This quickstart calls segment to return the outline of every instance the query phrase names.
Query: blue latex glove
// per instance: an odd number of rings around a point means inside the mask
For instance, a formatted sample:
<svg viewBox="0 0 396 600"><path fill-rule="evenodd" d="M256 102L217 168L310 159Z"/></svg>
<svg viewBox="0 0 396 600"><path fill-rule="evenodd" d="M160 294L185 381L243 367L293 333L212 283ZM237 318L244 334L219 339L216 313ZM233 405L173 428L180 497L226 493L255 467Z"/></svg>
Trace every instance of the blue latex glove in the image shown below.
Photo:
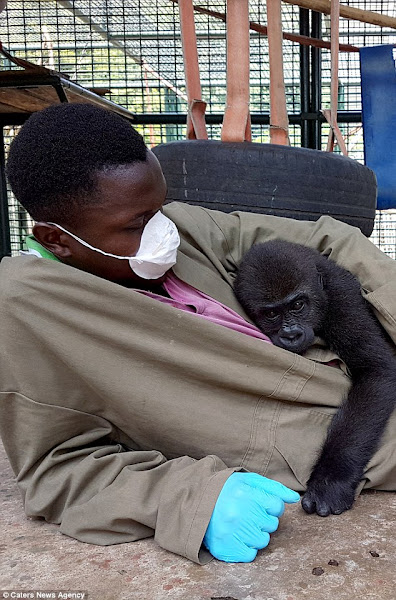
<svg viewBox="0 0 396 600"><path fill-rule="evenodd" d="M299 494L280 483L255 473L242 473L238 472L232 474L225 483L219 495L208 526L203 542L209 551L215 558L227 562L250 562L254 560L258 550L267 546L270 540L270 534L277 530L279 518L284 512L284 503L294 503L300 500Z"/></svg>

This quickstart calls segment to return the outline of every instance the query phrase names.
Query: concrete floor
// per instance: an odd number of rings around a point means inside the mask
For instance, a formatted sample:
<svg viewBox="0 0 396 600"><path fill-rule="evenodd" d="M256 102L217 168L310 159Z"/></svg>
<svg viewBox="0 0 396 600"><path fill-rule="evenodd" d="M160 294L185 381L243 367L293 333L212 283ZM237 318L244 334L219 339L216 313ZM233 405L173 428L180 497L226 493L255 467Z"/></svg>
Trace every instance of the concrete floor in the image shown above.
<svg viewBox="0 0 396 600"><path fill-rule="evenodd" d="M272 536L270 547L260 553L252 564L227 564L213 560L209 565L202 567L161 549L150 539L139 542L107 547L88 545L63 536L56 525L26 518L10 467L1 447L0 452L1 535L0 544L0 590L24 590L57 591L53 597L58 597L58 591L69 592L85 591L89 600L328 600L396 600L396 493L365 492L357 501L353 509L343 515L325 518L306 515L299 505L287 508L277 533ZM9 593L9 598L20 598L24 596ZM0 599L6 596L0 591Z"/></svg>

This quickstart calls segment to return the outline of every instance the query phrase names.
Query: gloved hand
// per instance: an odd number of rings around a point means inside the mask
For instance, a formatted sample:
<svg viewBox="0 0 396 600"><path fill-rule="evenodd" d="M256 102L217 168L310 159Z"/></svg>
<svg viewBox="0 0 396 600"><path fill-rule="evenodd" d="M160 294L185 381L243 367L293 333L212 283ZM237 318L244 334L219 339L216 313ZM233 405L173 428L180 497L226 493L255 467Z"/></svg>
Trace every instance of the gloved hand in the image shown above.
<svg viewBox="0 0 396 600"><path fill-rule="evenodd" d="M215 558L227 562L250 562L254 560L258 550L267 546L270 540L270 534L278 528L279 518L284 513L284 503L296 503L300 498L298 493L293 491L276 481L264 477L256 473L245 473L235 472L227 479L219 495L208 526L203 542L209 551Z"/></svg>

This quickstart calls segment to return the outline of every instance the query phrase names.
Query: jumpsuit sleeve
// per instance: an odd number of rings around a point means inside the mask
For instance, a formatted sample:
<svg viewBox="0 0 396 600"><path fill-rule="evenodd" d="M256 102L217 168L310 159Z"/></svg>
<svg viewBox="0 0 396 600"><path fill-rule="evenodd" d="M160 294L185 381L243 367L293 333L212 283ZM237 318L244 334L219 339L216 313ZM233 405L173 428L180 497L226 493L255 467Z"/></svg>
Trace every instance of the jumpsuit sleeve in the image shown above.
<svg viewBox="0 0 396 600"><path fill-rule="evenodd" d="M360 281L362 294L372 306L378 320L396 344L396 261L385 254L380 250L356 228L328 216L322 216L316 221L303 221L261 214L244 212L225 213L218 211L211 211L198 207L187 207L185 216L186 230L185 234L190 237L195 235L203 248L209 248L213 256L221 257L226 270L236 270L244 255L253 244L278 239L301 244L314 248L351 272ZM183 230L183 222L177 225Z"/></svg>
<svg viewBox="0 0 396 600"><path fill-rule="evenodd" d="M142 451L132 450L114 441L113 425L102 417L63 407L37 402L19 393L0 392L0 419L2 439L16 476L23 499L26 514L59 524L62 533L84 542L103 545L133 541L152 536L161 547L200 563L206 563L212 557L201 545L217 498L226 480L235 469L230 469L216 456L208 456L198 460L185 456L168 460L157 450Z"/></svg>

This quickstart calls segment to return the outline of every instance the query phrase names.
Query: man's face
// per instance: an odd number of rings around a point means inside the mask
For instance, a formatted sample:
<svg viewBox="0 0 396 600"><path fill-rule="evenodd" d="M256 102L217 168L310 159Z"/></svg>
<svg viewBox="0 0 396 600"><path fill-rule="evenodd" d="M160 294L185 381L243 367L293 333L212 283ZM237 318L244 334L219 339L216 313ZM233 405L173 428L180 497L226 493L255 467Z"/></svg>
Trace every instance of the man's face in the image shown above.
<svg viewBox="0 0 396 600"><path fill-rule="evenodd" d="M143 230L147 222L164 204L166 193L166 183L159 164L155 156L148 150L147 160L107 171L97 173L97 188L94 193L94 203L83 206L77 223L72 227L65 224L59 223L89 244L106 252L121 256L134 256L138 251ZM103 278L126 285L147 287L147 281L140 278L131 270L128 261L104 256L84 246L69 235L52 226L38 223L33 230L37 239L42 243L65 263ZM155 281L160 284L164 277Z"/></svg>

